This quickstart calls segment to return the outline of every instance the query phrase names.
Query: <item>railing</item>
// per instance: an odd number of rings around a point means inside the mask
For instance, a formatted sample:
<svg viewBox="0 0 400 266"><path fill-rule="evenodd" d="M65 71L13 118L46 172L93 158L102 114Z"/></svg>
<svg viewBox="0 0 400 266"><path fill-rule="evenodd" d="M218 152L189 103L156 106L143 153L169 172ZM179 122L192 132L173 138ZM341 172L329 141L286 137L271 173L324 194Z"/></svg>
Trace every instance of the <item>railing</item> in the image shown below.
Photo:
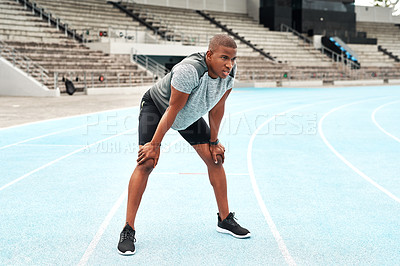
<svg viewBox="0 0 400 266"><path fill-rule="evenodd" d="M221 29L237 39L239 39L242 43L246 44L246 45L262 55L266 58L272 61L275 61L275 58L273 57L268 53L258 48L249 41L248 42L245 38L234 32L225 25L224 25L219 21L218 21L213 17L212 17L208 14L200 10L196 10L196 12L204 18L212 23Z"/></svg>
<svg viewBox="0 0 400 266"><path fill-rule="evenodd" d="M291 32L291 33L299 38L305 42L311 45L313 45L313 40L311 39L306 37L294 29L284 24L281 24L280 28L281 30L281 32Z"/></svg>
<svg viewBox="0 0 400 266"><path fill-rule="evenodd" d="M133 47L131 50L131 59L142 66L160 79L164 77L169 71L168 69L154 60L150 58L145 55L140 55Z"/></svg>
<svg viewBox="0 0 400 266"><path fill-rule="evenodd" d="M86 42L86 41L83 36L84 35L80 35L76 34L76 30L72 29L70 29L68 23L65 21L61 21L61 19L59 18L54 17L50 12L46 12L44 8L40 7L37 3L33 2L31 2L28 0L14 0L18 3L22 4L25 8L26 9L30 9L35 16L35 14L37 15L44 20L48 22L49 26L53 25L54 26L59 30L64 32L66 37L70 36L80 42Z"/></svg>
<svg viewBox="0 0 400 266"><path fill-rule="evenodd" d="M164 38L162 39L165 41L179 42L185 45L199 45L203 41L208 42L208 34L198 34L192 33L188 34L181 31L176 28L176 25L171 25L171 23L153 14L150 10L141 8L140 11L139 18L144 16L146 21L150 19L152 25L161 25L159 26L155 26L156 30L157 28L157 33L161 31L164 34L160 36Z"/></svg>
<svg viewBox="0 0 400 266"><path fill-rule="evenodd" d="M74 86L79 91L83 91L87 88L101 88L128 87L132 87L152 84L157 81L157 76L148 76L145 71L138 73L134 71L124 70L119 70L117 71L94 71L90 72L84 71L69 72L71 71L61 72L54 72L53 75L54 88L59 88L61 92L65 91L64 83L67 79L73 82Z"/></svg>
<svg viewBox="0 0 400 266"><path fill-rule="evenodd" d="M384 48L380 45L378 47L378 51L380 51L387 55L394 60L396 61L394 62L400 62L400 58L396 55Z"/></svg>
<svg viewBox="0 0 400 266"><path fill-rule="evenodd" d="M48 71L44 68L38 64L33 63L31 59L23 55L18 52L13 48L8 47L7 44L0 40L0 56L5 58L12 63L14 67L17 67L24 71L28 76L32 76L43 84L47 81L48 75Z"/></svg>
<svg viewBox="0 0 400 266"><path fill-rule="evenodd" d="M353 70L359 68L359 65L358 65L351 60L349 60L345 54L339 54L335 52L321 44L320 43L321 47L320 49L315 48L313 40L304 36L300 33L294 29L284 24L281 24L281 31L284 32L289 32L293 34L308 44L313 48L319 51L323 54L331 58L332 63L337 62L341 62L341 69L347 73L345 74L352 76L353 74Z"/></svg>
<svg viewBox="0 0 400 266"><path fill-rule="evenodd" d="M175 26L163 19L159 17L154 15L151 11L145 8L140 8L140 13L132 12L131 8L134 7L135 1L129 0L123 1L106 1L110 4L119 9L123 12L137 21L148 29L153 32L155 36L159 36L159 38L155 38L156 43L179 42L185 45L197 45L208 44L210 35L206 34L186 33L179 30Z"/></svg>
<svg viewBox="0 0 400 266"><path fill-rule="evenodd" d="M278 72L265 71L241 70L239 68L237 75L238 79L241 81L268 82L299 81L306 81L321 80L325 83L344 80L381 80L385 81L392 79L400 79L400 73L396 72L390 72L386 70L374 70L370 69L366 70L358 69L353 71L353 75L351 76L346 75L346 73L342 72L332 72L312 71L290 70L282 70Z"/></svg>
<svg viewBox="0 0 400 266"><path fill-rule="evenodd" d="M82 29L82 34L87 42L111 42L111 41L115 42L136 43L157 43L158 41L151 35L147 32L136 28L132 28L128 26L126 27L112 27L93 29Z"/></svg>

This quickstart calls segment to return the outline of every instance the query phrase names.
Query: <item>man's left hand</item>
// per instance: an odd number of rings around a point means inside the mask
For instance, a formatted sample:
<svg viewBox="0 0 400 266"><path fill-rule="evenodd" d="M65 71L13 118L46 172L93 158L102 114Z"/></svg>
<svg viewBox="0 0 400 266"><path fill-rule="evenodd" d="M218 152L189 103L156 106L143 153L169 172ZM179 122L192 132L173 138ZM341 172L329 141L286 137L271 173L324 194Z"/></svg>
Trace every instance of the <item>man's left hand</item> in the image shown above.
<svg viewBox="0 0 400 266"><path fill-rule="evenodd" d="M222 165L224 162L225 157L224 155L225 151L225 147L220 143L216 144L218 145L211 145L210 143L210 150L212 157L213 160L215 164L218 164L218 161L221 160ZM218 156L219 155L221 156Z"/></svg>

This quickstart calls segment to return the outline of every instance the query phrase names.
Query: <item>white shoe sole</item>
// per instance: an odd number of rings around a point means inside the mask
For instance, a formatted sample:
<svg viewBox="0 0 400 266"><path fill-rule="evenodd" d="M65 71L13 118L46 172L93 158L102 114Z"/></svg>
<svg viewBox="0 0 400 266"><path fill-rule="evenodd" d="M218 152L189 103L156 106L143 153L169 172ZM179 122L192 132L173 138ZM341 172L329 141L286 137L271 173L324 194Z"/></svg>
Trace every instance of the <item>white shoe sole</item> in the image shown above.
<svg viewBox="0 0 400 266"><path fill-rule="evenodd" d="M251 237L251 233L249 233L245 235L239 235L235 234L232 232L226 229L220 228L218 225L216 229L219 233L229 234L236 238L243 239L243 238L247 238Z"/></svg>
<svg viewBox="0 0 400 266"><path fill-rule="evenodd" d="M117 249L118 253L121 255L126 256L130 256L135 254L136 250L136 248L133 252L131 251L127 251L124 253Z"/></svg>

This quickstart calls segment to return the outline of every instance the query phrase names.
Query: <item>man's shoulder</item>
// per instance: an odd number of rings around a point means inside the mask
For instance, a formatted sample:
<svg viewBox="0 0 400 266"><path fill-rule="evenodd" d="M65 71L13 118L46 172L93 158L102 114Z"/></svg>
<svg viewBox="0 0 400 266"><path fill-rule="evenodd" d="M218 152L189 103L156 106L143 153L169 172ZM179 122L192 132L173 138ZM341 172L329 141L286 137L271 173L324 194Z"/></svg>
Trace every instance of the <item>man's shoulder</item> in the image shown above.
<svg viewBox="0 0 400 266"><path fill-rule="evenodd" d="M204 75L204 73L208 71L208 68L205 61L205 53L203 52L198 52L200 53L195 53L190 55L185 58L179 63L173 68L175 68L182 65L189 64L187 65L191 65L196 69L199 78Z"/></svg>

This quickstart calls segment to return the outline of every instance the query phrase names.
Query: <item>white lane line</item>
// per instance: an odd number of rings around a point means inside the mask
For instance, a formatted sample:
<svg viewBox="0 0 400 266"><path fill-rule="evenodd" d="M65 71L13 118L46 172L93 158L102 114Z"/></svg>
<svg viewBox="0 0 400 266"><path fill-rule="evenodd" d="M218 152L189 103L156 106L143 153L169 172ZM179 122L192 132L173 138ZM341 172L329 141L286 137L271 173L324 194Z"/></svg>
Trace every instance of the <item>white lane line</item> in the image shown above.
<svg viewBox="0 0 400 266"><path fill-rule="evenodd" d="M83 266L81 265L86 265L90 257L94 251L97 245L109 224L116 212L124 201L127 196L128 192L127 188L120 196L113 206L100 226L94 237L90 243L81 259L78 264L78 265Z"/></svg>
<svg viewBox="0 0 400 266"><path fill-rule="evenodd" d="M81 259L78 265L86 265L88 260L95 249L104 232L108 225L112 217L115 213L115 208L118 209L122 203L126 196L126 193L122 201L118 200L118 205L115 204L112 208L95 235L85 253ZM189 173L161 172L159 173L155 172L151 175L174 175L183 174L181 175L190 174L203 174L201 173ZM179 141L183 139L180 135L166 147L163 151L167 151L174 145ZM244 176L248 176L248 173L230 173L229 175L233 176L237 175ZM253 108L242 111L245 112L248 110L252 110ZM294 261L289 265L295 265ZM275 117L273 117L268 120L271 120ZM272 105L268 105L269 108ZM294 110L298 108L293 108ZM121 195L120 199L123 196ZM304 107L309 105L305 105ZM280 113L282 114L286 112ZM251 154L250 157L251 159Z"/></svg>
<svg viewBox="0 0 400 266"><path fill-rule="evenodd" d="M387 131L377 122L375 117L377 112L381 109L387 106L400 102L400 101L392 101L394 102L387 103L383 105L380 106L374 110L371 116L371 118L374 124L384 133L395 140L395 141L400 142L400 139L397 137L393 135Z"/></svg>
<svg viewBox="0 0 400 266"><path fill-rule="evenodd" d="M83 266L81 265L86 265L89 259L96 248L97 245L109 224L116 212L124 201L127 196L128 190L126 189L120 196L113 206L104 220L90 243L81 259L78 264L78 265ZM180 136L177 138L168 145L164 150L170 150L168 149L182 138ZM157 175L157 173L152 173L152 175Z"/></svg>
<svg viewBox="0 0 400 266"><path fill-rule="evenodd" d="M81 128L92 126L96 126L104 123L116 121L128 118L130 116L125 116L127 117L116 118L118 119L113 119L107 120L109 119L92 124L86 124L75 127L65 129L53 132L38 136L27 139L14 143L10 144L0 147L0 150L8 148L14 146L31 141L59 134Z"/></svg>
<svg viewBox="0 0 400 266"><path fill-rule="evenodd" d="M98 230L90 243L81 259L77 265L82 266L86 265L89 259L93 253L96 248L96 247L114 215L126 198L128 193L128 192L127 188L120 196L113 206L100 226ZM159 172L161 173L152 173L152 175L168 175L189 174L201 174L208 175L208 173L163 173ZM229 173L226 175L248 175L248 173Z"/></svg>
<svg viewBox="0 0 400 266"><path fill-rule="evenodd" d="M86 147L86 145L80 145L64 144L66 145L62 144L20 144L17 146L28 147Z"/></svg>
<svg viewBox="0 0 400 266"><path fill-rule="evenodd" d="M138 108L138 106L133 106L135 107L121 108L113 109L102 111L95 112L77 115L61 117L62 118L56 118L48 119L32 122L11 126L2 128L0 128L0 131L11 129L19 127L37 124L54 121L66 119L79 117L92 115L110 112L117 111L121 111Z"/></svg>
<svg viewBox="0 0 400 266"><path fill-rule="evenodd" d="M24 175L8 183L0 188L0 191L18 182L35 173L49 166L73 155L86 149L87 149L92 146L111 139L128 133L134 130L136 130L136 128L128 130L127 130L120 133L98 141L89 145L85 146L67 154L56 159L40 167L35 169Z"/></svg>
<svg viewBox="0 0 400 266"><path fill-rule="evenodd" d="M80 128L85 126L87 125L83 125L79 126L62 130L46 134L40 136L34 137L27 139L14 143L10 144L0 147L0 150L8 148L14 146L24 143L34 140L58 134L72 130Z"/></svg>
<svg viewBox="0 0 400 266"><path fill-rule="evenodd" d="M295 261L290 254L274 222L273 221L271 216L263 200L255 178L254 170L252 162L252 148L255 138L260 130L266 125L273 120L276 116L283 115L297 109L303 108L307 106L313 105L314 104L305 105L298 107L292 108L273 116L265 121L265 122L258 127L252 135L249 142L248 147L247 157L248 169L251 182L253 190L259 205L264 216L271 231L286 262L290 265L296 265Z"/></svg>
<svg viewBox="0 0 400 266"><path fill-rule="evenodd" d="M343 105L342 105L331 110L322 117L318 126L319 133L321 137L324 142L333 153L349 167L358 174L364 179L371 184L377 188L391 198L397 202L400 203L400 199L398 198L389 191L383 187L381 186L357 168L352 164L337 151L334 148L327 140L325 136L322 128L323 122L325 119L327 117L331 114L343 108L363 102L367 101L371 101L369 100L362 100L364 101L359 101ZM377 99L373 99L371 100L375 100Z"/></svg>

